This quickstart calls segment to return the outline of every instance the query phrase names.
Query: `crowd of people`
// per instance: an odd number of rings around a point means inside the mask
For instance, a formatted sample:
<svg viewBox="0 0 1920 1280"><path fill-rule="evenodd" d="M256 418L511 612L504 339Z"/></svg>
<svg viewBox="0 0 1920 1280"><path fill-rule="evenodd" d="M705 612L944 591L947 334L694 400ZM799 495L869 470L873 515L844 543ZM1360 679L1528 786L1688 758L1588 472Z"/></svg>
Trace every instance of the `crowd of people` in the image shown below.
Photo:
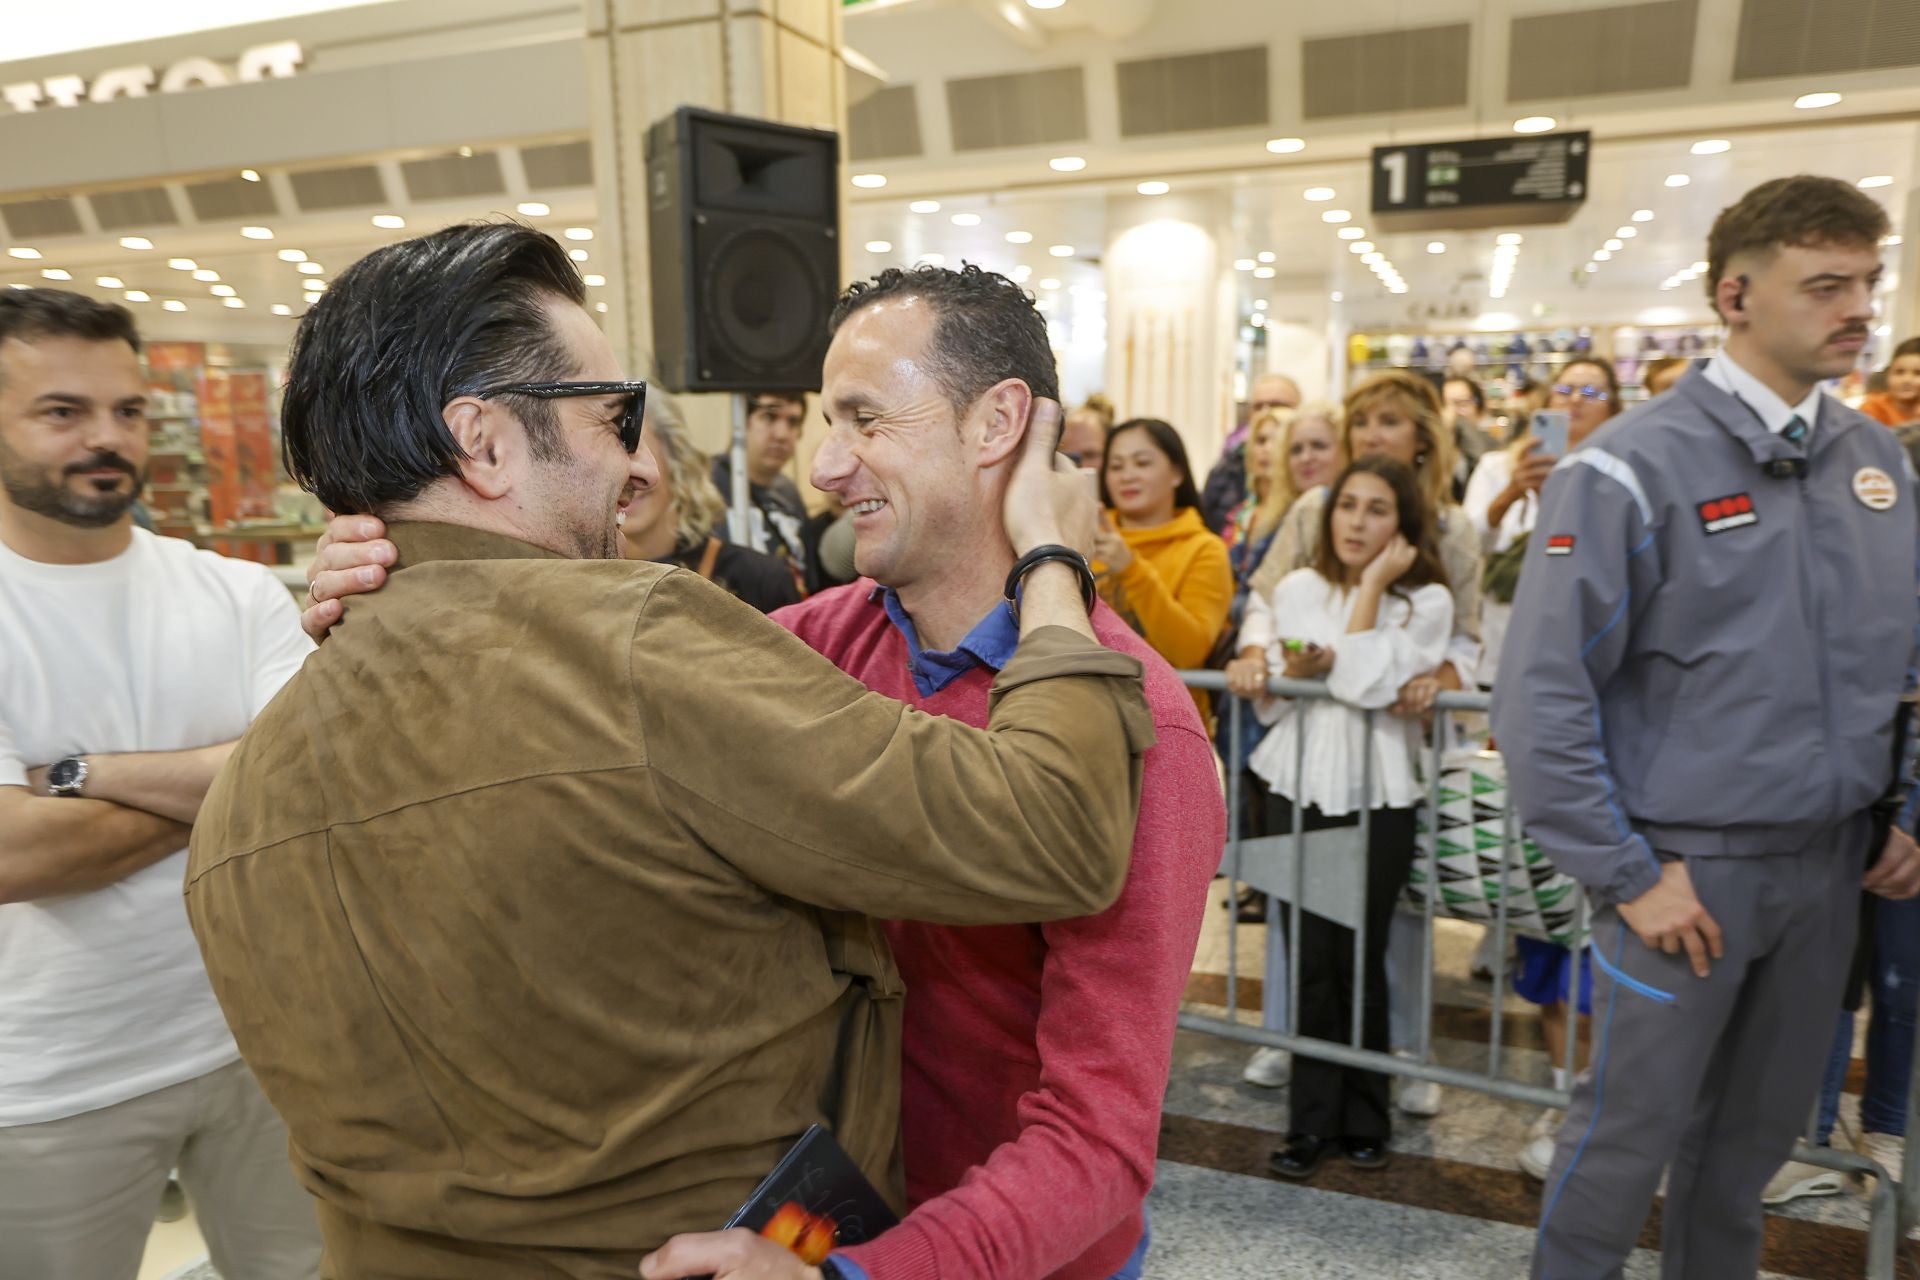
<svg viewBox="0 0 1920 1280"><path fill-rule="evenodd" d="M842 1277L1140 1277L1153 1235L1146 1211L1175 1022L1226 832L1219 763L1242 767L1248 832L1351 832L1364 932L1251 894L1226 906L1268 926L1269 970L1297 946L1297 1010L1270 978L1266 1026L1392 1053L1409 919L1396 911L1416 855L1424 741L1440 693L1487 690L1518 816L1596 905L1589 947L1520 939L1515 990L1538 1006L1571 1111L1542 1116L1518 1162L1545 1184L1536 1276L1616 1274L1666 1170L1667 1275L1747 1274L1758 1264L1760 1203L1840 1190L1824 1170L1781 1165L1815 1095L1830 1136L1860 996L1846 989L1863 888L1873 904L1855 986L1871 993L1865 1151L1897 1164L1916 1013L1912 751L1894 722L1915 642L1913 477L1893 428L1920 416L1920 338L1900 345L1861 413L1822 393L1864 347L1885 214L1846 184L1802 177L1766 184L1720 215L1707 248L1727 347L1709 360L1646 369L1648 403L1628 411L1609 361L1572 357L1498 431L1471 368L1378 371L1324 402L1279 373L1258 377L1220 461L1198 476L1177 425L1093 400L1065 411L1044 318L1017 283L979 268L890 270L850 288L830 315L811 512L792 476L808 403L798 390L750 398L741 511L730 457L703 457L669 399L626 377L560 244L516 223L461 225L382 248L340 274L298 327L281 414L289 472L334 512L301 614L269 574L133 527L148 446L137 332L124 309L48 288L0 293L0 912L0 1064L0 1275L129 1277L164 1184L177 1171L220 1270L238 1280L338 1275ZM816 1122L906 1214L892 1231L808 1262L751 1233L712 1231ZM1244 1068L1251 1084L1292 1087L1277 1176L1388 1165L1395 1103L1384 1073L1263 1047ZM1246 706L1241 737L1176 672L1212 665ZM1410 1081L1398 1109L1434 1115L1438 1088ZM1274 696L1275 678L1325 682L1325 699Z"/></svg>

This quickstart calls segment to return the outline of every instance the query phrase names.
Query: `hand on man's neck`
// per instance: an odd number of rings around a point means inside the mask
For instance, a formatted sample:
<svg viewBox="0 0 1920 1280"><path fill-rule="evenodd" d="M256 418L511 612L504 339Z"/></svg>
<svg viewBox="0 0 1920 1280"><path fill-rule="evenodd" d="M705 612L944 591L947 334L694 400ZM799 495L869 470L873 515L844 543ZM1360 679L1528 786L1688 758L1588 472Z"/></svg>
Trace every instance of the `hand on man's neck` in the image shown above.
<svg viewBox="0 0 1920 1280"><path fill-rule="evenodd" d="M130 512L111 525L100 527L80 527L25 510L0 497L0 543L26 560L53 565L80 565L106 562L125 552L131 543L133 522Z"/></svg>

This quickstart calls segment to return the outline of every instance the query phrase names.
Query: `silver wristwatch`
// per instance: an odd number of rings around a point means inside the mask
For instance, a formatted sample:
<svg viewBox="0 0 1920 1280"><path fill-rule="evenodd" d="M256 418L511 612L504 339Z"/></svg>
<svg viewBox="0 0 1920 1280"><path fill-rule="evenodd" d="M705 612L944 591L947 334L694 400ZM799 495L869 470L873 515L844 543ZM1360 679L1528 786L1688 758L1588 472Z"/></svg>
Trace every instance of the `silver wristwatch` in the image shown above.
<svg viewBox="0 0 1920 1280"><path fill-rule="evenodd" d="M89 765L83 757L71 756L57 762L48 769L48 788L51 795L57 797L82 797L89 772Z"/></svg>

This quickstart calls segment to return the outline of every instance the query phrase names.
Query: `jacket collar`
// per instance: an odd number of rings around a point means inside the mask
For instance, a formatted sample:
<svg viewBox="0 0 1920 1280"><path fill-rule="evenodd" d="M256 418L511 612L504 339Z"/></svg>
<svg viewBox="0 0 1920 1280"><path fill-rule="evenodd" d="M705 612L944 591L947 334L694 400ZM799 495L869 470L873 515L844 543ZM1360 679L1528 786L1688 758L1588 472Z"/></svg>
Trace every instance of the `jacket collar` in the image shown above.
<svg viewBox="0 0 1920 1280"><path fill-rule="evenodd" d="M395 570L431 561L507 559L565 559L560 554L500 534L458 525L418 521L405 521L390 525L387 536L399 552Z"/></svg>
<svg viewBox="0 0 1920 1280"><path fill-rule="evenodd" d="M1854 425L1853 417L1828 396L1821 396L1818 418L1806 453L1769 429L1756 412L1715 384L1697 365L1684 376L1673 390L1746 447L1756 464L1761 465L1778 460L1817 456Z"/></svg>

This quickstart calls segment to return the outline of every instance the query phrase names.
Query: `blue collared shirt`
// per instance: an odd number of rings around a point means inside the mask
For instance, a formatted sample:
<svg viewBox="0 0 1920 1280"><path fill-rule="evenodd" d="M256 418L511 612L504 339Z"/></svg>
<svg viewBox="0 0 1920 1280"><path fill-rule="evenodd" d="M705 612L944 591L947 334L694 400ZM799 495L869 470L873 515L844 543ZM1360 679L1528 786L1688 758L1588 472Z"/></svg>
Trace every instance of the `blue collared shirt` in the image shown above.
<svg viewBox="0 0 1920 1280"><path fill-rule="evenodd" d="M997 672L1011 660L1019 642L1019 628L1010 608L1003 603L996 606L972 628L952 651L925 650L921 647L913 621L901 605L894 589L877 586L868 599L883 604L889 618L905 639L909 655L908 668L921 697L931 697L977 666Z"/></svg>

